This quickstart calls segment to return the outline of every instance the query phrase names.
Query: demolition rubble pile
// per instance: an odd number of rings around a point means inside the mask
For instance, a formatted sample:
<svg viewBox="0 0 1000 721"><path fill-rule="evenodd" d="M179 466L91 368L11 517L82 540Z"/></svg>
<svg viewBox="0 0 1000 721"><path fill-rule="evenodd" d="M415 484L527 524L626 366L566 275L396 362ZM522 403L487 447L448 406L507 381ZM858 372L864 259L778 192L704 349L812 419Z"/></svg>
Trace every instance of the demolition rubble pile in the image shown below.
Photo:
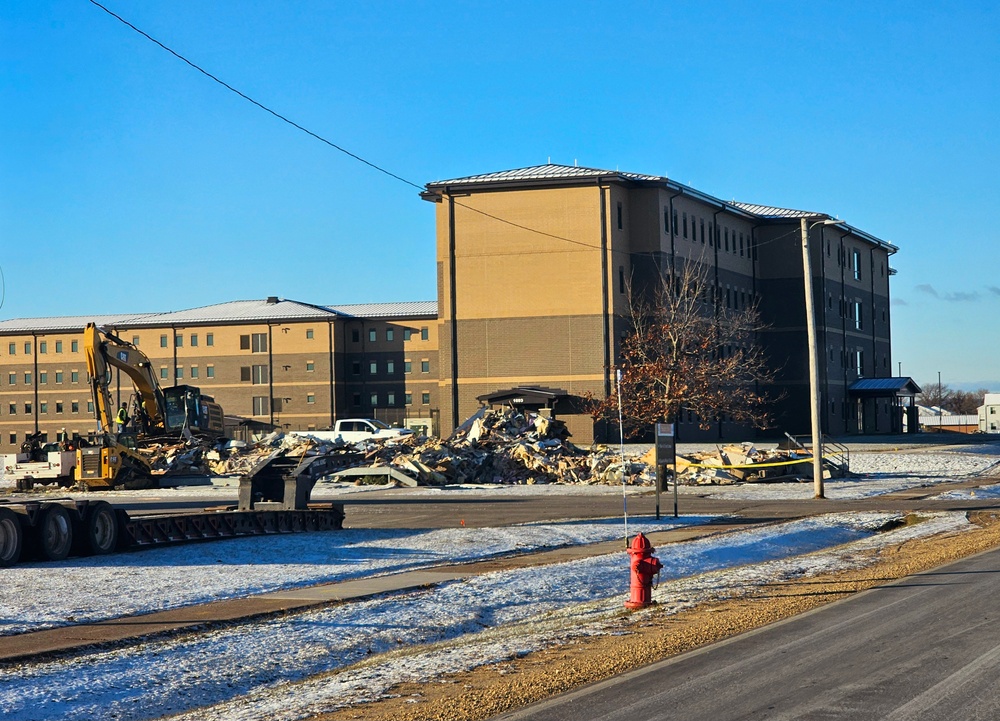
<svg viewBox="0 0 1000 721"><path fill-rule="evenodd" d="M712 450L677 456L678 483L690 485L725 485L750 482L764 482L782 480L801 480L812 475L812 456L807 452L782 449L759 449L750 443L725 445ZM653 463L652 452L642 459Z"/></svg>
<svg viewBox="0 0 1000 721"><path fill-rule="evenodd" d="M368 467L374 469L391 467L425 484L527 484L556 483L620 484L622 480L622 462L617 449L600 446L584 450L571 443L564 422L539 416L528 416L508 410L482 409L446 440L416 435L351 443L322 441L302 434L274 432L253 443L231 441L218 445L173 445L150 449L155 470L171 474L206 472L219 475L240 475L248 472L258 463L276 452L291 456L333 455L340 469ZM654 471L645 464L626 460L626 484L652 483Z"/></svg>
<svg viewBox="0 0 1000 721"><path fill-rule="evenodd" d="M317 455L334 456L337 469L372 468L376 477L379 469L392 468L424 484L531 484L554 483L621 484L623 465L618 447L598 445L584 449L569 442L567 429L561 421L507 410L482 409L446 440L416 435L354 443L324 441L300 433L272 433L253 443L229 441L215 445L193 442L145 448L155 472L168 474L209 473L217 475L241 475L250 472L258 463L276 454L305 458ZM749 443L719 447L715 450L677 456L678 481L684 485L727 484L801 478L811 474L810 456L800 451L758 449ZM646 486L655 482L655 455L653 449L640 459L625 459L625 483Z"/></svg>

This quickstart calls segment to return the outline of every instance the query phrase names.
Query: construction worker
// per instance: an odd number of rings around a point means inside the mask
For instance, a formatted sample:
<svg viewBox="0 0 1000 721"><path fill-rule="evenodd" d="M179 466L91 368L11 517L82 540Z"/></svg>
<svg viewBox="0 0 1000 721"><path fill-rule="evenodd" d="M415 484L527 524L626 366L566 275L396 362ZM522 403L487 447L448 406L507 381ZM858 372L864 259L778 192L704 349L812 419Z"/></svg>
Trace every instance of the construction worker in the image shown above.
<svg viewBox="0 0 1000 721"><path fill-rule="evenodd" d="M118 426L118 432L120 433L124 431L128 421L126 406L126 404L122 403L117 413L116 422Z"/></svg>

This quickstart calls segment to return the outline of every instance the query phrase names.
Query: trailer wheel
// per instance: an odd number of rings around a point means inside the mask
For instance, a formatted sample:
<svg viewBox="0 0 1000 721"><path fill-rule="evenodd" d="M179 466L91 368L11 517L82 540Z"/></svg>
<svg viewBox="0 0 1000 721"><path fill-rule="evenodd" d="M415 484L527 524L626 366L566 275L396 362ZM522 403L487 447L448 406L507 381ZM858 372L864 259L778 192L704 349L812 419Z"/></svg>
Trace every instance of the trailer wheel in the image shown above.
<svg viewBox="0 0 1000 721"><path fill-rule="evenodd" d="M49 504L42 507L35 528L37 535L37 551L43 560L51 560L56 561L66 559L72 547L73 530L69 514L66 508L57 504Z"/></svg>
<svg viewBox="0 0 1000 721"><path fill-rule="evenodd" d="M0 508L0 567L7 567L15 565L20 558L23 542L23 528L16 513L7 508Z"/></svg>
<svg viewBox="0 0 1000 721"><path fill-rule="evenodd" d="M88 505L81 520L74 529L74 551L80 555L103 555L113 552L117 545L119 531L117 515L111 505L105 501L97 501Z"/></svg>

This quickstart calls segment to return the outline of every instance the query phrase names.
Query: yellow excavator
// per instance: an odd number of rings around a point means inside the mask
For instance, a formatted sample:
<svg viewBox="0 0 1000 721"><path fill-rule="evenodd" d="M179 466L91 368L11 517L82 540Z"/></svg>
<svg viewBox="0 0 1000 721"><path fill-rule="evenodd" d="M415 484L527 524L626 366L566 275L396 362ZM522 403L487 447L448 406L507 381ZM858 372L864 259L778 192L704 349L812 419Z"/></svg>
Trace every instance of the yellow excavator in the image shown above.
<svg viewBox="0 0 1000 721"><path fill-rule="evenodd" d="M223 410L210 396L202 395L197 387L180 385L164 389L159 388L150 359L135 346L90 322L84 331L83 342L98 428L96 445L80 448L77 453L76 480L91 488L139 487L151 484L153 479L151 466L139 449L145 443L168 441L197 436L217 437L223 435ZM136 392L132 397L131 408L124 404L126 422L122 423L115 412L111 389L112 369L125 373L131 380Z"/></svg>

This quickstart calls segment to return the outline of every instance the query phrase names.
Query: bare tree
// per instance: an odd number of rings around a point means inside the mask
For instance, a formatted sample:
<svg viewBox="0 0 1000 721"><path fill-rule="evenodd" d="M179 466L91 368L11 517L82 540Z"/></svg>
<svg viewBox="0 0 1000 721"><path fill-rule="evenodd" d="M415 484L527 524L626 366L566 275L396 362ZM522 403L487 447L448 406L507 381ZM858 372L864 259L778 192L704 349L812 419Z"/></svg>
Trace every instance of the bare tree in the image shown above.
<svg viewBox="0 0 1000 721"><path fill-rule="evenodd" d="M654 287L638 292L629 287L631 329L620 345L620 362L612 370L621 373L621 413L627 430L647 428L657 421L675 421L682 409L695 413L703 427L724 415L736 422L763 427L770 421L765 407L769 400L761 388L771 383L774 375L757 341L757 334L762 329L755 302L725 302L718 288L708 278L705 266L688 262L676 277L660 277ZM619 398L617 387L608 398L590 398L593 418L618 422Z"/></svg>
<svg viewBox="0 0 1000 721"><path fill-rule="evenodd" d="M954 391L950 400L949 410L958 415L973 415L977 414L979 406L983 405L984 397L990 391L987 389L979 389L975 391Z"/></svg>
<svg viewBox="0 0 1000 721"><path fill-rule="evenodd" d="M923 390L916 397L916 402L921 405L932 408L936 407L949 410L955 393L947 384L940 384L936 382L925 384L921 386Z"/></svg>

